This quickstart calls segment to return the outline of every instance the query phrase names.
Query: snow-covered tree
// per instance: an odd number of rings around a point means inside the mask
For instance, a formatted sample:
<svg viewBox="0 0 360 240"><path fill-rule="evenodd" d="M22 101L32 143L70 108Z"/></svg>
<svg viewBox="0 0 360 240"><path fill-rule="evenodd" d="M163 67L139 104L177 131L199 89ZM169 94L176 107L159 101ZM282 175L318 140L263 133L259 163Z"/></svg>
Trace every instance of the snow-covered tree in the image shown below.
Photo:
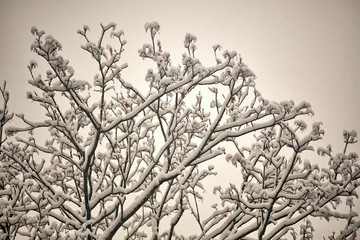
<svg viewBox="0 0 360 240"><path fill-rule="evenodd" d="M314 228L309 218L345 219L344 230L330 237L343 239L349 236L355 238L360 222L353 208L360 175L358 156L354 153L347 153L347 146L356 142L356 132L344 131L345 148L343 153L333 154L330 146L318 149L318 153L330 159L327 167L320 168L314 160L301 159L302 153L313 149L311 143L320 139L324 133L320 123L314 123L310 132L299 116L314 114L308 102L296 104L292 101L275 102L265 99L255 88L255 75L235 51L221 51L221 45L214 45L214 66L205 67L196 56L196 37L187 33L184 42L185 51L180 66L173 65L169 52L165 51L157 37L160 27L157 21L145 24L145 29L150 35L150 42L139 49L139 56L155 65L145 73L145 80L149 85L148 92L143 93L121 74L128 66L122 58L126 42L122 31L116 31L116 24L101 25L101 33L97 41L92 41L88 35L89 27L85 26L78 32L86 42L80 47L89 54L97 66L93 81L74 79L74 70L60 54L62 46L55 38L34 27L30 30L36 39L30 48L46 61L48 68L44 77L37 73L37 64L33 59L28 66L31 76L29 82L36 90L27 92L28 100L39 105L44 113L42 121L30 120L22 114L16 114L22 125L3 127L13 116L8 109L9 94L3 86L1 91L4 102L0 115L0 210L0 235L3 240L24 236L33 239L111 239L116 235L128 239L279 239L287 234L304 239L312 239ZM228 187L214 186L213 193L219 197L219 204L214 203L210 209L202 209L204 183L217 170L212 163L215 159L227 160L241 171L242 179L228 179ZM196 232L183 232L178 226L179 222L190 215L198 226ZM350 211L335 211L343 198ZM238 140L247 138L247 144L251 135L255 136L251 144L241 145Z"/></svg>

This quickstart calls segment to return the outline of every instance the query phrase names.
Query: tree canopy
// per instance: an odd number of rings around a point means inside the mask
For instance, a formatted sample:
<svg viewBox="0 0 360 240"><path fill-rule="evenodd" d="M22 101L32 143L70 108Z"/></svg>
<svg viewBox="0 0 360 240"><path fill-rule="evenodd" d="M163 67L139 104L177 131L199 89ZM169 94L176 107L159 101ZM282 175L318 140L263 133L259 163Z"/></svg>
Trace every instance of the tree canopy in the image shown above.
<svg viewBox="0 0 360 240"><path fill-rule="evenodd" d="M75 79L71 63L60 54L62 47L59 41L34 27L30 31L36 37L30 48L48 65L44 76L39 73L38 63L32 59L28 67L31 77L29 84L36 90L27 92L27 99L38 106L44 114L41 121L30 120L21 113L14 114L22 123L16 126L10 125L14 116L8 108L9 95L5 84L0 88L4 102L0 115L0 235L2 239L14 239L20 236L36 239L112 239L115 235L127 239L278 239L289 235L296 239L312 239L315 226L311 220L316 218L325 220L344 219L342 230L334 233L329 239L355 239L360 223L357 213L353 210L360 174L359 160L356 153L348 152L348 145L357 143L355 131L343 131L344 149L342 153L333 153L331 146L317 148L318 157L314 153L309 160L303 154L314 150L313 143L321 139L324 132L320 122L313 123L309 130L302 116L314 114L308 102L296 104L292 101L275 102L264 98L256 88L256 77L237 52L225 50L219 45L213 45L214 61L213 66L204 66L196 56L196 36L186 33L181 64L177 67L172 63L170 53L164 50L157 36L161 26L156 22L145 23L145 30L150 34L150 42L143 45L138 52L140 57L153 63L153 68L143 70L149 92L143 93L121 74L129 67L122 57L127 42L122 31L116 31L116 23L102 24L99 38L95 42L88 37L89 27L85 26L77 32L85 39L81 47L95 62L97 67L92 81ZM217 159L222 159L237 168L241 175L241 179L229 177L227 187L213 186L213 194L219 199L208 209L202 210L206 180L216 174ZM197 224L190 232L181 231L178 223L190 218ZM329 163L319 167L317 158L326 158Z"/></svg>

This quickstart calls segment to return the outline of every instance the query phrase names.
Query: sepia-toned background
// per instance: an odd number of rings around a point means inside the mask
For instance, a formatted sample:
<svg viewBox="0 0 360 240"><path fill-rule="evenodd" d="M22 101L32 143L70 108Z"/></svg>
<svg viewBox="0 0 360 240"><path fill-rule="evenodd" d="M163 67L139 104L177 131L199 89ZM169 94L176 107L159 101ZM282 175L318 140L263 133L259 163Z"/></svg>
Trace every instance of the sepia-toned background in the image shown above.
<svg viewBox="0 0 360 240"><path fill-rule="evenodd" d="M144 29L145 22L157 20L161 26L159 37L165 50L170 52L173 64L181 63L181 56L184 51L183 42L185 34L189 32L197 36L197 56L203 64L210 66L214 64L212 45L219 43L224 49L235 50L241 54L244 61L257 75L257 87L265 98L277 101L293 99L296 103L305 100L312 104L315 115L312 119L307 119L310 126L312 121L322 121L326 134L322 145L332 144L335 151L342 151L342 129L355 130L360 133L360 0L320 0L316 1L304 0L287 1L283 0L259 1L242 0L202 1L90 1L0 0L0 83L7 81L10 94L10 108L15 113L24 113L31 118L39 118L36 106L26 99L26 92L33 89L26 83L30 76L27 66L32 58L39 63L40 69L46 70L45 63L29 50L33 39L29 29L33 26L52 35L62 43L63 49L62 54L74 69L76 78L93 81L92 61L80 47L84 40L76 32L85 24L90 27L90 35L95 41L100 31L100 23L116 22L118 29L123 29L128 43L125 47L124 61L129 63L129 67L124 71L123 77L137 86L145 92L147 88L144 78L148 65L138 55L137 51L145 42L149 42L149 35ZM360 152L358 143L352 150ZM315 232L316 236L322 236L320 232Z"/></svg>

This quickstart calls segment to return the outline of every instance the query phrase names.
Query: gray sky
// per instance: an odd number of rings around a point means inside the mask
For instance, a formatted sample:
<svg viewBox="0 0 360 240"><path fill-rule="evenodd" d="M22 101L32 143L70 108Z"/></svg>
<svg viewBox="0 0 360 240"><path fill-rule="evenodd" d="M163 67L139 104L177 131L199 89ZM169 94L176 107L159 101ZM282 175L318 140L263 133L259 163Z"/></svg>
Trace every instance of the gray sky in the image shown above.
<svg viewBox="0 0 360 240"><path fill-rule="evenodd" d="M58 39L63 45L63 55L75 70L76 78L92 80L93 74L86 63L90 57L79 47L84 42L76 32L85 24L89 26L94 41L100 30L99 23L116 22L118 29L124 29L127 41L125 59L130 64L124 76L134 83L145 86L143 79L146 73L146 66L138 56L137 51L144 42L149 42L149 36L144 30L144 22L156 20L160 23L161 28L159 36L165 50L170 52L173 62L181 62L184 35L189 32L197 36L198 57L203 64L213 65L212 45L219 43L224 49L235 50L241 54L244 60L257 76L257 87L265 98L278 101L292 99L298 103L304 100L311 102L316 117L307 120L310 125L312 121L323 121L326 134L324 145L330 143L337 145L342 144L342 129L355 130L360 133L360 0L316 0L296 0L290 1L280 0L246 1L242 0L202 1L101 1L52 1L0 0L0 83L7 79L11 97L11 106L15 112L23 112L28 115L35 116L37 112L34 104L26 99L26 93L29 89L27 81L30 77L27 67L31 59L36 59L40 66L45 64L29 49L34 37L30 33L30 27L35 26Z"/></svg>

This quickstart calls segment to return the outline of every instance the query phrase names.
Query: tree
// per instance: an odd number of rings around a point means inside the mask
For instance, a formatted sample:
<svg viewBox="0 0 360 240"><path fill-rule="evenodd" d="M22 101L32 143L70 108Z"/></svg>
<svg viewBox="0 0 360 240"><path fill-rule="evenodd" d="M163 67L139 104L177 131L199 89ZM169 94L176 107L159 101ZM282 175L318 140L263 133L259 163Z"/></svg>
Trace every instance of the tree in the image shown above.
<svg viewBox="0 0 360 240"><path fill-rule="evenodd" d="M311 161L302 159L300 155L312 149L311 143L320 139L324 133L320 123L314 123L311 130L306 133L306 123L298 117L313 114L309 103L303 102L297 105L293 101L273 102L266 99L255 88L255 76L235 51L224 51L220 57L221 45L213 45L215 58L214 66L206 67L195 57L196 37L187 33L184 42L185 51L180 66L172 65L170 54L162 49L161 41L155 39L161 27L156 21L144 25L152 40L139 50L139 56L154 63L154 68L147 71L145 78L149 85L149 91L144 94L121 76L127 65L122 59L125 43L122 31L116 32L115 24L101 25L101 34L97 42L90 41L87 26L77 32L84 38L85 43L81 48L90 54L98 68L93 82L74 79L74 70L59 53L62 47L59 41L34 27L30 30L36 39L30 48L49 64L45 77L35 74L37 65L33 59L28 67L31 75L29 83L38 90L27 92L27 99L38 104L44 111L43 121L31 121L22 114L16 114L23 126L3 127L13 116L7 109L9 97L4 86L1 90L4 102L1 118L1 211L0 222L2 238L7 239L23 236L35 239L112 239L116 233L127 239L233 239L279 239L287 234L296 235L295 225L307 219L299 232L304 240L312 237L311 217L346 219L345 229L337 234L339 240L355 234L360 222L352 208L360 175L358 156L354 153L346 153L347 146L356 142L356 132L344 131L345 147L344 153L333 155L330 147L318 149L318 153L329 158L329 166L321 169ZM236 179L225 189L216 186L213 193L219 195L220 206L214 203L211 210L201 211L205 180L216 173L213 165L203 165L223 158L239 168L244 179ZM189 212L198 225L199 232L184 237L177 227L182 218L186 218ZM340 213L334 210L345 196L350 212ZM252 145L243 146L237 141L251 135L255 136ZM110 46L109 36L117 41ZM41 129L49 130L46 139Z"/></svg>

